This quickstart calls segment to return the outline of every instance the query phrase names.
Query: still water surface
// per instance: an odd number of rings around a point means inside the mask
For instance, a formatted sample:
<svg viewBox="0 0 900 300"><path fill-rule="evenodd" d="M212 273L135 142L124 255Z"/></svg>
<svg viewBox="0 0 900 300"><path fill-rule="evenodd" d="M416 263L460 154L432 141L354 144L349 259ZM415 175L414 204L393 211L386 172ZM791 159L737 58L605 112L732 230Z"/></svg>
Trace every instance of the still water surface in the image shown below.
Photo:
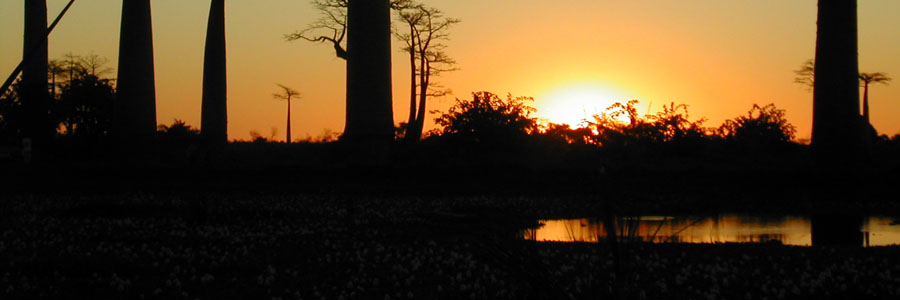
<svg viewBox="0 0 900 300"><path fill-rule="evenodd" d="M651 242L703 243L750 242L765 242L776 241L788 245L808 246L812 244L810 217L794 216L770 217L732 214L709 217L677 217L647 216L621 219L617 220L617 231L619 236ZM539 241L579 242L595 242L607 236L602 221L597 219L559 219L555 220L541 220L541 227L524 231L524 239ZM866 217L860 230L865 237L863 244L868 246L900 245L900 218L880 217Z"/></svg>

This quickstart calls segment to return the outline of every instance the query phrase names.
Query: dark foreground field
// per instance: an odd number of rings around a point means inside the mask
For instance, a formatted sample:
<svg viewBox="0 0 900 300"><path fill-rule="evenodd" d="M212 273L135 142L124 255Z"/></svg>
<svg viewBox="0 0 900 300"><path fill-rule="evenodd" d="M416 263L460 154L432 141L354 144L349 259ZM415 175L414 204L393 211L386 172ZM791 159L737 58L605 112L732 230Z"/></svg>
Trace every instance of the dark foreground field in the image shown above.
<svg viewBox="0 0 900 300"><path fill-rule="evenodd" d="M605 244L536 243L520 240L518 230L533 225L538 217L597 213L594 203L578 197L510 196L362 196L358 194L225 191L179 192L154 191L145 193L124 192L100 193L15 193L3 195L0 228L0 299L591 299L619 297L629 299L892 299L900 297L900 247L852 248L791 247L774 244L731 244L701 245L621 243L621 269L616 272L613 256Z"/></svg>

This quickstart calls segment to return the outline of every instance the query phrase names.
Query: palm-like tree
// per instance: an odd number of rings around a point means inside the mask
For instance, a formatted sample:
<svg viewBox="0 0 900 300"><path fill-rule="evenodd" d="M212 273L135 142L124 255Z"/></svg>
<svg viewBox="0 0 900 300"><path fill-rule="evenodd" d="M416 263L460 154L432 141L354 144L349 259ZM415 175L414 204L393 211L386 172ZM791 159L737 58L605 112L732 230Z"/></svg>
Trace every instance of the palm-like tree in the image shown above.
<svg viewBox="0 0 900 300"><path fill-rule="evenodd" d="M277 99L286 100L287 102L287 115L286 138L286 143L291 143L291 99L300 95L299 92L291 88L281 84L276 84L282 89L281 93L276 93L272 96Z"/></svg>
<svg viewBox="0 0 900 300"><path fill-rule="evenodd" d="M892 79L883 73L877 72L875 73L860 73L859 78L860 82L862 82L864 86L863 109L863 116L866 123L870 124L869 106L868 97L868 91L870 83L881 83L887 85Z"/></svg>

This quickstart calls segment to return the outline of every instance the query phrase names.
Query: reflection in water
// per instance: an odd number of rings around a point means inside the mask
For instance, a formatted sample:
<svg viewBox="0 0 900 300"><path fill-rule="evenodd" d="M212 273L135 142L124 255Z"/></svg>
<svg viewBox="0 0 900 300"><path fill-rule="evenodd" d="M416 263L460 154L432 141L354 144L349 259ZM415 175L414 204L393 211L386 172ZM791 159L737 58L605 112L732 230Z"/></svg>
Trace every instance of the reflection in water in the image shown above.
<svg viewBox="0 0 900 300"><path fill-rule="evenodd" d="M773 217L738 215L721 215L714 217L665 217L649 216L621 219L617 220L617 229L620 237L650 242L705 243L748 242L764 242L775 241L788 245L808 246L812 244L812 228L810 218L802 216L793 216ZM596 242L606 236L602 221L593 219L567 219L563 220L541 220L541 228L525 230L524 235L525 239L538 241L585 242ZM900 244L900 227L891 218L877 217L865 218L861 229L865 237L864 245L873 246Z"/></svg>

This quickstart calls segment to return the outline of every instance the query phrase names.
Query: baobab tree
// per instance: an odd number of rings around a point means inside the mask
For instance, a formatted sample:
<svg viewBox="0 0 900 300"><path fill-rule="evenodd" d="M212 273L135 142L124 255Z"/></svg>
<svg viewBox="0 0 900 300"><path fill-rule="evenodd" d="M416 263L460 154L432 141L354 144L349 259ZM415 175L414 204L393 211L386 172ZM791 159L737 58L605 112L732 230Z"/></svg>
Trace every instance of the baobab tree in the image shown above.
<svg viewBox="0 0 900 300"><path fill-rule="evenodd" d="M281 84L276 84L283 90L282 92L273 94L273 97L277 99L286 100L287 104L287 115L286 138L286 143L291 143L291 102L292 98L300 95L299 92L291 88Z"/></svg>
<svg viewBox="0 0 900 300"><path fill-rule="evenodd" d="M22 75L20 83L21 89L21 98L24 110L25 120L23 133L25 138L30 138L35 151L35 157L39 159L42 151L52 139L53 131L48 112L50 107L50 101L48 85L48 45L46 36L47 32L47 6L45 0L25 0L24 5L24 30Z"/></svg>
<svg viewBox="0 0 900 300"><path fill-rule="evenodd" d="M812 148L817 160L821 163L844 165L862 156L864 143L859 114L859 84L857 32L857 0L818 0L818 26L814 74Z"/></svg>
<svg viewBox="0 0 900 300"><path fill-rule="evenodd" d="M864 85L863 102L863 116L864 120L867 124L871 124L870 122L869 107L868 95L869 83L881 83L887 85L892 79L883 73L877 72L875 73L859 73L859 81Z"/></svg>
<svg viewBox="0 0 900 300"><path fill-rule="evenodd" d="M314 42L331 43L337 56L347 61L346 117L344 130L342 140L370 142L386 142L392 140L394 131L391 88L390 9L409 6L410 0L313 0L313 4L324 16L306 29L286 36L289 41L301 39Z"/></svg>
<svg viewBox="0 0 900 300"><path fill-rule="evenodd" d="M154 64L150 0L123 0L119 48L117 91L117 98L114 106L114 123L113 134L122 150L131 150L139 152L146 152L154 139L157 131L155 87Z"/></svg>
<svg viewBox="0 0 900 300"><path fill-rule="evenodd" d="M227 143L227 87L226 62L225 15L225 7L224 0L212 0L209 16L205 48L203 82L201 122L201 135L206 145L221 145Z"/></svg>
<svg viewBox="0 0 900 300"><path fill-rule="evenodd" d="M405 43L403 50L409 54L410 64L410 109L405 138L407 142L414 142L420 140L423 131L426 107L428 97L444 96L452 92L447 89L442 89L439 85L432 81L432 77L438 76L443 72L456 70L453 66L456 62L445 53L446 45L440 42L449 39L448 30L455 24L460 23L459 19L445 17L440 10L422 5L417 5L399 10L399 18L408 28L408 33L394 32L397 38ZM418 95L418 104L416 100Z"/></svg>

